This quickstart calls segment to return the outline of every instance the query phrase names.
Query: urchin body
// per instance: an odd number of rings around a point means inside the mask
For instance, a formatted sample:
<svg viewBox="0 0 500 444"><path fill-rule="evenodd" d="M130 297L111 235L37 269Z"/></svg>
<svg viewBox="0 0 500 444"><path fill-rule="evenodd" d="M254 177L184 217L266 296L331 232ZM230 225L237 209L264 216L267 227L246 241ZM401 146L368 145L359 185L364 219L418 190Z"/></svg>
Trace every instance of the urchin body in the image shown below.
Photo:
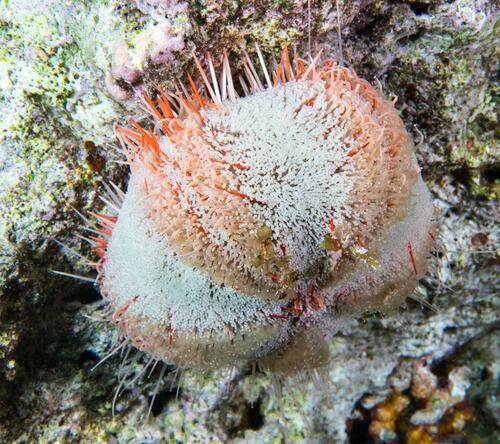
<svg viewBox="0 0 500 444"><path fill-rule="evenodd" d="M156 121L155 132L139 128L118 130L131 168L130 182L115 223L109 224L108 238L98 246L101 254L99 283L120 332L138 348L180 367L216 368L229 367L257 361L280 374L323 365L327 359L324 337L334 332L336 320L343 315L393 308L415 289L426 268L425 259L432 245L433 211L430 195L420 176L411 141L392 103L350 70L327 63L322 68L296 59L295 72L285 52L271 80L263 63L262 68L268 87L264 87L253 65L246 65L248 95L237 98L228 64L224 59L222 80L210 82L201 70L211 100L201 94L192 81L192 92L176 102L161 94L156 105L147 98L150 111Z"/></svg>

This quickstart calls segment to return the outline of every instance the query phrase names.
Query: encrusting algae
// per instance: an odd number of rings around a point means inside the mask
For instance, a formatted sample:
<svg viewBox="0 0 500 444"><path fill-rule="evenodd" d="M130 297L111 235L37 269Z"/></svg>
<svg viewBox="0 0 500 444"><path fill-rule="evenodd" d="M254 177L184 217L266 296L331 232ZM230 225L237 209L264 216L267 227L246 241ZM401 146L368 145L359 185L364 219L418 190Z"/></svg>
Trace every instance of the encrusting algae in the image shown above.
<svg viewBox="0 0 500 444"><path fill-rule="evenodd" d="M333 334L342 315L388 310L400 304L415 289L426 270L426 258L433 244L433 208L429 191L422 181L410 138L392 102L349 69L329 60L321 62L319 54L309 63L299 57L291 60L285 47L278 65L269 73L263 54L256 48L258 63L254 64L246 53L243 61L244 75L234 79L226 54L223 58L219 76L209 55L205 69L196 57L201 82L188 78L190 89L182 85L176 94L159 91L157 98L142 97L153 122L148 129L131 120L131 127L116 129L131 171L127 193L109 187L108 214L97 214L96 236L89 239L100 258L94 265L98 272L97 282L108 304L109 313L125 342L179 368L227 368L256 362L264 368L285 375L319 367L328 362L327 338Z"/></svg>

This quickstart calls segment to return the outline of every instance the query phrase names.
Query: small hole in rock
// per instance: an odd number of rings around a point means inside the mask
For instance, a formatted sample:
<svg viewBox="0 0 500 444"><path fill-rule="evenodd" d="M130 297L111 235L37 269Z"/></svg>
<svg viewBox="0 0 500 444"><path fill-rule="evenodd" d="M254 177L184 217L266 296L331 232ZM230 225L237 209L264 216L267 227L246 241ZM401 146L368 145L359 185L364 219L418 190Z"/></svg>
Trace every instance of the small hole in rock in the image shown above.
<svg viewBox="0 0 500 444"><path fill-rule="evenodd" d="M361 397L356 403L351 414L351 419L347 419L346 425L348 440L349 444L374 444L375 442L370 434L371 412L364 407L363 406L363 401L364 397Z"/></svg>
<svg viewBox="0 0 500 444"><path fill-rule="evenodd" d="M455 183L459 183L464 185L467 187L469 187L471 183L472 179L472 177L470 169L466 167L460 167L451 172L452 175L454 179Z"/></svg>
<svg viewBox="0 0 500 444"><path fill-rule="evenodd" d="M413 13L418 16L420 15L424 15L429 14L429 10L430 4L425 2L411 2L409 6Z"/></svg>
<svg viewBox="0 0 500 444"><path fill-rule="evenodd" d="M89 283L83 283L74 288L70 296L70 300L76 300L85 305L100 301L102 297L100 293L93 284Z"/></svg>
<svg viewBox="0 0 500 444"><path fill-rule="evenodd" d="M88 366L93 366L99 361L99 357L97 354L90 350L84 350L80 355L78 360L78 364L79 368L90 367Z"/></svg>
<svg viewBox="0 0 500 444"><path fill-rule="evenodd" d="M154 417L158 416L163 410L170 401L176 399L177 393L177 388L173 387L175 388L159 392L154 399L154 401L152 397L149 398L149 402L152 402L151 413Z"/></svg>
<svg viewBox="0 0 500 444"><path fill-rule="evenodd" d="M495 182L500 180L500 164L498 165L492 165L484 168L482 172L482 177L488 184L492 184Z"/></svg>
<svg viewBox="0 0 500 444"><path fill-rule="evenodd" d="M373 444L374 442L373 438L370 435L369 429L371 420L369 413L365 412L365 416L357 418L351 421L348 425L348 436L350 444Z"/></svg>
<svg viewBox="0 0 500 444"><path fill-rule="evenodd" d="M259 430L263 426L264 422L264 417L261 410L261 406L262 402L260 398L258 400L252 403L249 403L248 408L248 428L255 430Z"/></svg>

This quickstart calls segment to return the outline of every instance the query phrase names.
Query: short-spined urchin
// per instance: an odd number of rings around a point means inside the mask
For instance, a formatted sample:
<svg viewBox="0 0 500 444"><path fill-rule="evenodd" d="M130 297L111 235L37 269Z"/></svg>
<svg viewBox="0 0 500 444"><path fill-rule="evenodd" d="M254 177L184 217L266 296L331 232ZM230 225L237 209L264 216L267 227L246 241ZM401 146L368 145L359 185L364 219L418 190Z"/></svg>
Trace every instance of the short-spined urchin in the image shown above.
<svg viewBox="0 0 500 444"><path fill-rule="evenodd" d="M209 55L206 72L196 58L203 86L199 86L189 77L190 89L177 94L159 93L156 102L146 96L147 109L155 120L148 130L131 121L131 127L116 130L131 170L127 194L111 193L116 213L98 215L101 237L91 240L99 257L97 279L119 333L134 346L158 359L186 368L224 368L255 362L282 375L322 365L329 358L325 338L335 330L336 319L346 314L383 310L396 306L415 289L426 268L426 257L432 245L433 208L428 190L422 181L410 138L393 104L352 71L331 61L290 60L286 48L270 76L259 48L257 66L245 55L244 74L237 92L226 55L219 80Z"/></svg>

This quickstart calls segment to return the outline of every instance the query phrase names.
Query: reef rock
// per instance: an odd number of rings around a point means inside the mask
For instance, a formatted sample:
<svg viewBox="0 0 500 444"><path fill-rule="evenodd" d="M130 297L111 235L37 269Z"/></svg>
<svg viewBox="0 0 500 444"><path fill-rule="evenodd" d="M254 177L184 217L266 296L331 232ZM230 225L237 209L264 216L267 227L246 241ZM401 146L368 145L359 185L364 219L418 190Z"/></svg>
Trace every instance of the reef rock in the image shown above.
<svg viewBox="0 0 500 444"><path fill-rule="evenodd" d="M0 288L0 442L308 442L442 442L444 438L490 443L500 410L494 393L498 376L498 227L495 223L498 194L498 86L499 7L485 0L386 1L310 2L275 1L205 2L97 0L83 3L15 0L3 3L0 12ZM114 404L113 398L124 372L133 379L149 359L143 355L129 356L133 361L123 369L119 352L92 371L93 366L111 350L114 328L99 321L102 311L101 297L90 282L81 282L53 274L50 270L91 276L84 259L90 252L75 234L82 223L79 214L98 208L104 180L125 187L128 173L120 161L113 125L125 123L129 115L139 120L143 114L139 95L158 86L175 90L177 79L193 69L192 54L253 51L255 41L265 54L278 53L285 44L303 54L321 49L326 58L341 58L375 86L379 81L385 94L398 96L397 107L416 144L416 155L438 211L436 249L415 296L396 311L347 319L329 345L333 359L321 382L295 379L279 384L271 376L251 371L180 376L168 366L160 380L160 366L124 389ZM336 30L341 23L342 52Z"/></svg>

